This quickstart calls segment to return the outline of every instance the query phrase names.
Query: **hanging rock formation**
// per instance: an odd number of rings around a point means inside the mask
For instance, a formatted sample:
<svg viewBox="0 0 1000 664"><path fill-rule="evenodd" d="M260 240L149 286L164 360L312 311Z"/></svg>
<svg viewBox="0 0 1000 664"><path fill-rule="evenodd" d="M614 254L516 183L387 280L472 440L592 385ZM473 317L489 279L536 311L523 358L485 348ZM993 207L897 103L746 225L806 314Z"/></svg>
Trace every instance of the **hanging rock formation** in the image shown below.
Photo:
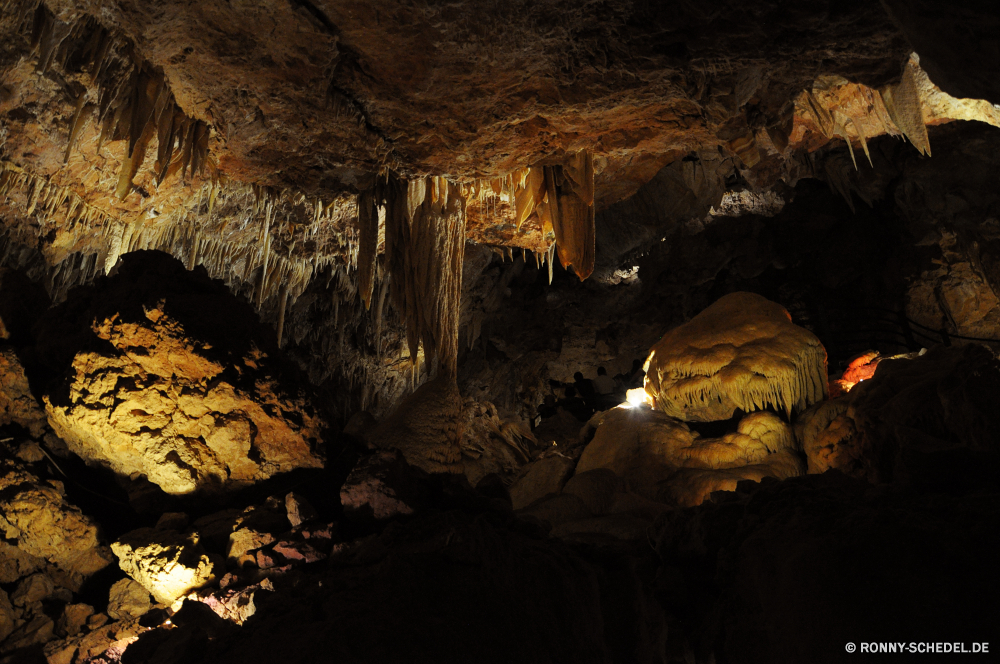
<svg viewBox="0 0 1000 664"><path fill-rule="evenodd" d="M712 421L729 419L738 407L746 412L772 407L790 414L793 409L802 410L827 395L826 350L813 334L791 323L791 317L783 307L752 293L733 293L722 298L687 323L670 331L653 347L647 360L645 389L654 407L673 417L691 421Z"/></svg>

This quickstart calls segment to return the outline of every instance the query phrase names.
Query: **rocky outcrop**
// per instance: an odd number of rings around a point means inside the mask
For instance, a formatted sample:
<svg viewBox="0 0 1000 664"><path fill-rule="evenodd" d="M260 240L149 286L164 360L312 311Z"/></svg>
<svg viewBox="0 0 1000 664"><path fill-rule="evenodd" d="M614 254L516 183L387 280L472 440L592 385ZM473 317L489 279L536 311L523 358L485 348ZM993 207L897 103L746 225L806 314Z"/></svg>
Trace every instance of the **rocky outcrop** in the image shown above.
<svg viewBox="0 0 1000 664"><path fill-rule="evenodd" d="M146 589L159 603L172 604L191 591L204 586L214 580L213 565L203 548L198 545L197 538L187 537L174 531L145 528L129 532L111 546L118 559L120 568Z"/></svg>
<svg viewBox="0 0 1000 664"><path fill-rule="evenodd" d="M529 460L536 443L533 435L514 422L504 422L499 416L497 409L492 403L469 398L464 400L462 414L462 437L460 442L464 475L474 487L484 477L491 474L511 477Z"/></svg>
<svg viewBox="0 0 1000 664"><path fill-rule="evenodd" d="M969 472L989 473L989 465L981 466L975 459L985 459L1000 453L996 431L1000 423L995 405L1000 397L1000 363L989 348L971 343L960 348L936 347L913 359L887 360L880 362L873 378L857 386L850 392L851 404L848 413L860 435L858 455L861 463L859 474L873 482L961 482L960 478L947 476L936 469L936 465L951 457L968 458Z"/></svg>
<svg viewBox="0 0 1000 664"><path fill-rule="evenodd" d="M606 416L582 454L576 468L578 475L594 469L608 469L623 479L629 489L648 499L684 506L698 505L714 491L734 489L737 482L744 479L759 480L767 476L783 478L799 475L804 471L791 429L771 412L752 413L741 420L736 431L717 438L702 437L683 422L644 408L632 409L616 408Z"/></svg>
<svg viewBox="0 0 1000 664"><path fill-rule="evenodd" d="M411 469L399 451L386 449L363 459L352 470L340 490L340 498L346 515L354 519L382 521L398 516L412 515L421 498L419 485Z"/></svg>
<svg viewBox="0 0 1000 664"><path fill-rule="evenodd" d="M850 396L842 397L819 402L799 415L795 423L796 437L806 457L808 473L822 473L832 468L847 472L856 471L860 462L859 439L854 421L848 413L850 402Z"/></svg>
<svg viewBox="0 0 1000 664"><path fill-rule="evenodd" d="M113 584L109 592L107 611L108 616L113 620L124 620L141 617L149 611L152 605L150 599L150 592L140 583L130 578L121 579Z"/></svg>
<svg viewBox="0 0 1000 664"><path fill-rule="evenodd" d="M107 566L113 559L109 550L100 541L96 524L78 509L67 502L59 482L43 482L11 461L2 461L0 465L0 526L7 541L0 553L4 580L13 580L51 562L61 583L71 589L78 589L85 579Z"/></svg>
<svg viewBox="0 0 1000 664"><path fill-rule="evenodd" d="M44 433L46 422L45 414L40 405L31 392L23 367L14 349L7 346L0 346L0 426L13 423L21 426L30 432L33 437L39 437Z"/></svg>
<svg viewBox="0 0 1000 664"><path fill-rule="evenodd" d="M87 330L75 330L80 338L65 340L55 348L60 357L76 344L68 374L49 390L44 400L50 424L73 452L90 462L104 464L122 476L144 476L168 493L182 494L201 489L241 486L296 468L322 466L320 444L323 422L304 393L283 376L281 364L250 309L201 275L185 272L180 264L157 254L129 256L119 273L76 302L76 308L58 312L80 325L88 316ZM49 344L57 345L58 331L50 331ZM246 324L250 329L231 329Z"/></svg>

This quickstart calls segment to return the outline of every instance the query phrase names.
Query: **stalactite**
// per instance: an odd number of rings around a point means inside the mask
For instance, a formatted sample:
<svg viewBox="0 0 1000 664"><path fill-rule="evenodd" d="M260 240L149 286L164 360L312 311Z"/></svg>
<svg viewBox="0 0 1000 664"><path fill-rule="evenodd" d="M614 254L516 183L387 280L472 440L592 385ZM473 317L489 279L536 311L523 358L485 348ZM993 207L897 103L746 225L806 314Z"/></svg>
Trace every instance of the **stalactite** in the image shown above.
<svg viewBox="0 0 1000 664"><path fill-rule="evenodd" d="M364 191L357 198L359 234L358 265L359 273L358 277L359 291L366 310L370 309L375 273L378 244L378 225L379 215L376 205L373 191Z"/></svg>
<svg viewBox="0 0 1000 664"><path fill-rule="evenodd" d="M465 201L460 187L440 177L420 179L405 183L391 176L381 187L379 198L386 208L385 235L386 270L390 276L390 294L394 305L406 324L406 334L414 380L419 373L418 352L422 342L427 363L434 362L436 372L457 377L458 329L462 266L465 241Z"/></svg>

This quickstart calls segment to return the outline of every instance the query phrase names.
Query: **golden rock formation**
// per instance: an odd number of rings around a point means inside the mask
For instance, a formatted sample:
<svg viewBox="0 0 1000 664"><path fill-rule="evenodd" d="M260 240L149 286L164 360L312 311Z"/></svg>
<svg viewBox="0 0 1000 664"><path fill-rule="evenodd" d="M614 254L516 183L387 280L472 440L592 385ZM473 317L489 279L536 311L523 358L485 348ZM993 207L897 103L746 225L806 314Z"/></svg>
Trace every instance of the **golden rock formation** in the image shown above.
<svg viewBox="0 0 1000 664"><path fill-rule="evenodd" d="M850 396L819 402L800 414L795 423L796 436L806 456L808 473L822 473L829 469L834 468L847 472L851 471L856 463L860 454L860 438L853 419L849 416Z"/></svg>
<svg viewBox="0 0 1000 664"><path fill-rule="evenodd" d="M96 336L110 343L109 351L81 351L74 359L68 393L63 401L48 395L45 400L49 422L74 452L89 461L105 464L124 476L144 476L168 493L183 494L202 488L240 486L300 467L320 467L323 459L317 447L323 424L303 397L289 394L277 379L256 372L266 355L257 349L242 359L242 365L228 368L205 353L212 347L187 337L183 324L168 313L162 304L145 312L146 321L126 323L115 317L94 323Z"/></svg>
<svg viewBox="0 0 1000 664"><path fill-rule="evenodd" d="M686 323L670 331L653 347L647 360L645 390L654 407L671 416L685 421L714 421L728 419L738 409L748 412L770 407L790 413L794 409L801 410L827 396L826 350L813 334L793 324L790 316L784 308L758 295L741 292L725 296Z"/></svg>
<svg viewBox="0 0 1000 664"><path fill-rule="evenodd" d="M44 412L32 394L24 370L14 350L8 347L0 347L0 425L17 424L25 428L35 437L41 436L44 431L46 420Z"/></svg>
<svg viewBox="0 0 1000 664"><path fill-rule="evenodd" d="M128 533L111 545L118 559L120 568L146 589L159 603L172 604L191 591L204 586L214 579L212 563L197 542L197 538L186 537L174 531L143 528Z"/></svg>
<svg viewBox="0 0 1000 664"><path fill-rule="evenodd" d="M5 461L0 464L0 527L9 543L0 552L0 567L3 571L3 579L15 580L19 576L41 566L38 560L46 561L55 566L61 584L71 589L78 589L87 578L108 565L113 559L109 550L100 542L96 524L77 508L67 503L58 482L42 482L13 462Z"/></svg>

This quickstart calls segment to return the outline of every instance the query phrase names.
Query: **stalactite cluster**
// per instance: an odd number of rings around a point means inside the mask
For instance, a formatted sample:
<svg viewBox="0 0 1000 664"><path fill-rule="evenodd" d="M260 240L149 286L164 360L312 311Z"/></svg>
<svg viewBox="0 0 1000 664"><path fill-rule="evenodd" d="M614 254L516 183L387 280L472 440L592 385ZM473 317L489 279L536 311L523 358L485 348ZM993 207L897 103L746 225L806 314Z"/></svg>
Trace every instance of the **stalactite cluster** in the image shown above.
<svg viewBox="0 0 1000 664"><path fill-rule="evenodd" d="M64 161L67 162L82 127L92 114L100 127L98 152L105 141L128 140L128 147L119 174L115 195L122 200L132 191L133 180L144 160L151 139L157 138L157 157L153 169L158 184L177 172L180 176L209 173L213 182L219 179L218 169L209 153L210 127L203 121L189 117L178 105L163 75L138 55L130 42L104 27L91 17L84 16L71 23L60 22L42 3L23 3L20 11L36 4L32 16L31 45L38 57L37 70L44 75L54 63L67 72L89 72L89 83L92 89L79 85Z"/></svg>

